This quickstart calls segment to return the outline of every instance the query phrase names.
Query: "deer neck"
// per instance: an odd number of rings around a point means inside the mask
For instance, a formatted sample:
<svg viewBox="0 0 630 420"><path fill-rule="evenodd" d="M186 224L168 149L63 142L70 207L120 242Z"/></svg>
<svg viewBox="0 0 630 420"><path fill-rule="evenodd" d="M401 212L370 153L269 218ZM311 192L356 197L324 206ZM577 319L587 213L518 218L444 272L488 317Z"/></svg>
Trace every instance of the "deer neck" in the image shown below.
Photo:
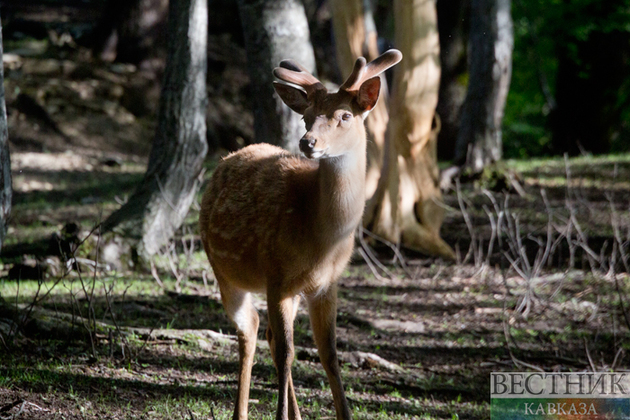
<svg viewBox="0 0 630 420"><path fill-rule="evenodd" d="M361 140L354 149L340 156L320 160L317 177L318 202L317 207L318 211L317 224L320 228L326 242L336 242L344 239L353 233L362 217L365 201L366 148L365 140Z"/></svg>

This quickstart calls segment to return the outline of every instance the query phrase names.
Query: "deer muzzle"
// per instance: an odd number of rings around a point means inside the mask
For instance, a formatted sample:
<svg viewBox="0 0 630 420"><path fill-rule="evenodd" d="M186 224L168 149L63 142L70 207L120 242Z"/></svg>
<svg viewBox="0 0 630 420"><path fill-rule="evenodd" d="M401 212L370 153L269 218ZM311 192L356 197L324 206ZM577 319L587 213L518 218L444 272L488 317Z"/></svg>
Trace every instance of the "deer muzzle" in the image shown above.
<svg viewBox="0 0 630 420"><path fill-rule="evenodd" d="M326 150L316 149L317 139L308 133L306 133L303 138L299 142L299 146L300 150L307 158L311 159L315 159L321 157L325 154Z"/></svg>
<svg viewBox="0 0 630 420"><path fill-rule="evenodd" d="M308 153L312 153L314 151L317 140L311 136L310 137L308 133L299 141L299 147L302 152L306 154Z"/></svg>

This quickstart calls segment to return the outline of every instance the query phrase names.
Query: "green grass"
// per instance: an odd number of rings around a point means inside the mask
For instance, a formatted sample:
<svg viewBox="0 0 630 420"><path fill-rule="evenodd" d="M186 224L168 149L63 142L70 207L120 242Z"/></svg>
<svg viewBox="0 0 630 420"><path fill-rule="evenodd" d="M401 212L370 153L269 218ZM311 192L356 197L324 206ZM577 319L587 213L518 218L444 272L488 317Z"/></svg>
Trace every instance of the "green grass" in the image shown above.
<svg viewBox="0 0 630 420"><path fill-rule="evenodd" d="M16 212L28 209L33 210L52 210L71 205L88 205L93 203L108 204L114 204L116 195L121 197L132 192L142 179L143 173L123 173L113 174L105 172L60 172L47 175L54 179L55 190L49 191L33 191L25 193L16 193L14 199L14 208Z"/></svg>
<svg viewBox="0 0 630 420"><path fill-rule="evenodd" d="M508 167L520 172L529 172L547 168L560 169L564 171L565 165L565 161L563 157L548 157L546 158L516 159L510 159L506 160ZM591 155L575 157L571 157L568 161L570 166L578 165L582 166L587 165L603 165L626 164L630 164L630 153L623 153L621 154L612 154L595 156Z"/></svg>
<svg viewBox="0 0 630 420"><path fill-rule="evenodd" d="M0 295L6 299L15 301L16 295L20 303L30 303L36 295L41 296L46 293L50 298L65 297L75 294L83 294L83 285L90 289L94 283L94 298L100 298L105 297L106 291L110 294L119 296L124 294L129 298L142 296L151 297L163 295L163 290L157 287L154 279L149 276L141 275L131 279L123 275L116 276L96 277L85 275L80 278L75 273L62 279L56 278L49 278L41 282L30 280L9 280L5 278L0 278ZM174 289L175 281L170 279L164 279L165 287L170 290Z"/></svg>

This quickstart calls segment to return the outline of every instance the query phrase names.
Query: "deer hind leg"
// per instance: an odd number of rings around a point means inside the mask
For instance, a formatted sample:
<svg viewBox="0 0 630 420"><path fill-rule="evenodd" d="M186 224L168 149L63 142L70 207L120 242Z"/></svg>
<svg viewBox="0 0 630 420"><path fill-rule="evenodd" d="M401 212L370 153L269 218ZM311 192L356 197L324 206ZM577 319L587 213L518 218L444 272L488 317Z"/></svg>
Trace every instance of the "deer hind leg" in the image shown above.
<svg viewBox="0 0 630 420"><path fill-rule="evenodd" d="M268 292L268 303L269 325L266 332L266 337L269 343L270 351L277 370L279 381L279 390L277 416L276 420L301 420L291 373L291 366L294 358L293 341L293 324L299 304L300 296L278 299Z"/></svg>
<svg viewBox="0 0 630 420"><path fill-rule="evenodd" d="M239 350L239 365L238 388L237 397L233 419L236 420L247 420L248 416L248 406L251 377L251 372L253 364L257 338L257 334L259 323L259 317L255 308L252 303L250 293L244 291L233 287L226 283L218 279L223 304L228 316L236 326L238 338Z"/></svg>
<svg viewBox="0 0 630 420"><path fill-rule="evenodd" d="M332 283L326 291L315 295L306 297L308 305L310 319L315 343L317 347L321 362L326 372L332 392L336 413L337 420L347 420L351 419L351 413L345 395L341 378L336 348L336 339L337 291L336 284Z"/></svg>

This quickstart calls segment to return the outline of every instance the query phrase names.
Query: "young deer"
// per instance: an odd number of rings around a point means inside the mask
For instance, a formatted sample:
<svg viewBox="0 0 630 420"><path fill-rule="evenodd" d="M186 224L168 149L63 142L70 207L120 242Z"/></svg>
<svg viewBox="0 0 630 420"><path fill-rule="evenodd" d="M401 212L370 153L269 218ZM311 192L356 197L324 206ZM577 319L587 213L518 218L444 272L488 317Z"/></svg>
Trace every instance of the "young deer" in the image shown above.
<svg viewBox="0 0 630 420"><path fill-rule="evenodd" d="M323 84L294 61L284 60L274 71L275 77L300 87L274 82L275 91L293 111L304 115L307 132L299 142L300 149L308 159L297 157L269 144L254 144L230 155L219 164L203 197L199 221L202 241L217 280L226 312L237 328L239 348L239 368L238 391L234 419L247 420L249 391L259 318L251 300L250 292L267 292L269 325L266 334L279 379L277 419L301 419L290 372L293 359L293 324L301 294L307 301L314 338L320 358L329 380L338 419L351 419L351 414L344 393L336 351L336 282L350 258L354 242L353 234L363 214L366 164L366 134L363 121L377 101L381 84L379 74L400 61L402 56L398 50L390 50L368 64L364 58L357 59L352 73L336 93L328 93Z"/></svg>

